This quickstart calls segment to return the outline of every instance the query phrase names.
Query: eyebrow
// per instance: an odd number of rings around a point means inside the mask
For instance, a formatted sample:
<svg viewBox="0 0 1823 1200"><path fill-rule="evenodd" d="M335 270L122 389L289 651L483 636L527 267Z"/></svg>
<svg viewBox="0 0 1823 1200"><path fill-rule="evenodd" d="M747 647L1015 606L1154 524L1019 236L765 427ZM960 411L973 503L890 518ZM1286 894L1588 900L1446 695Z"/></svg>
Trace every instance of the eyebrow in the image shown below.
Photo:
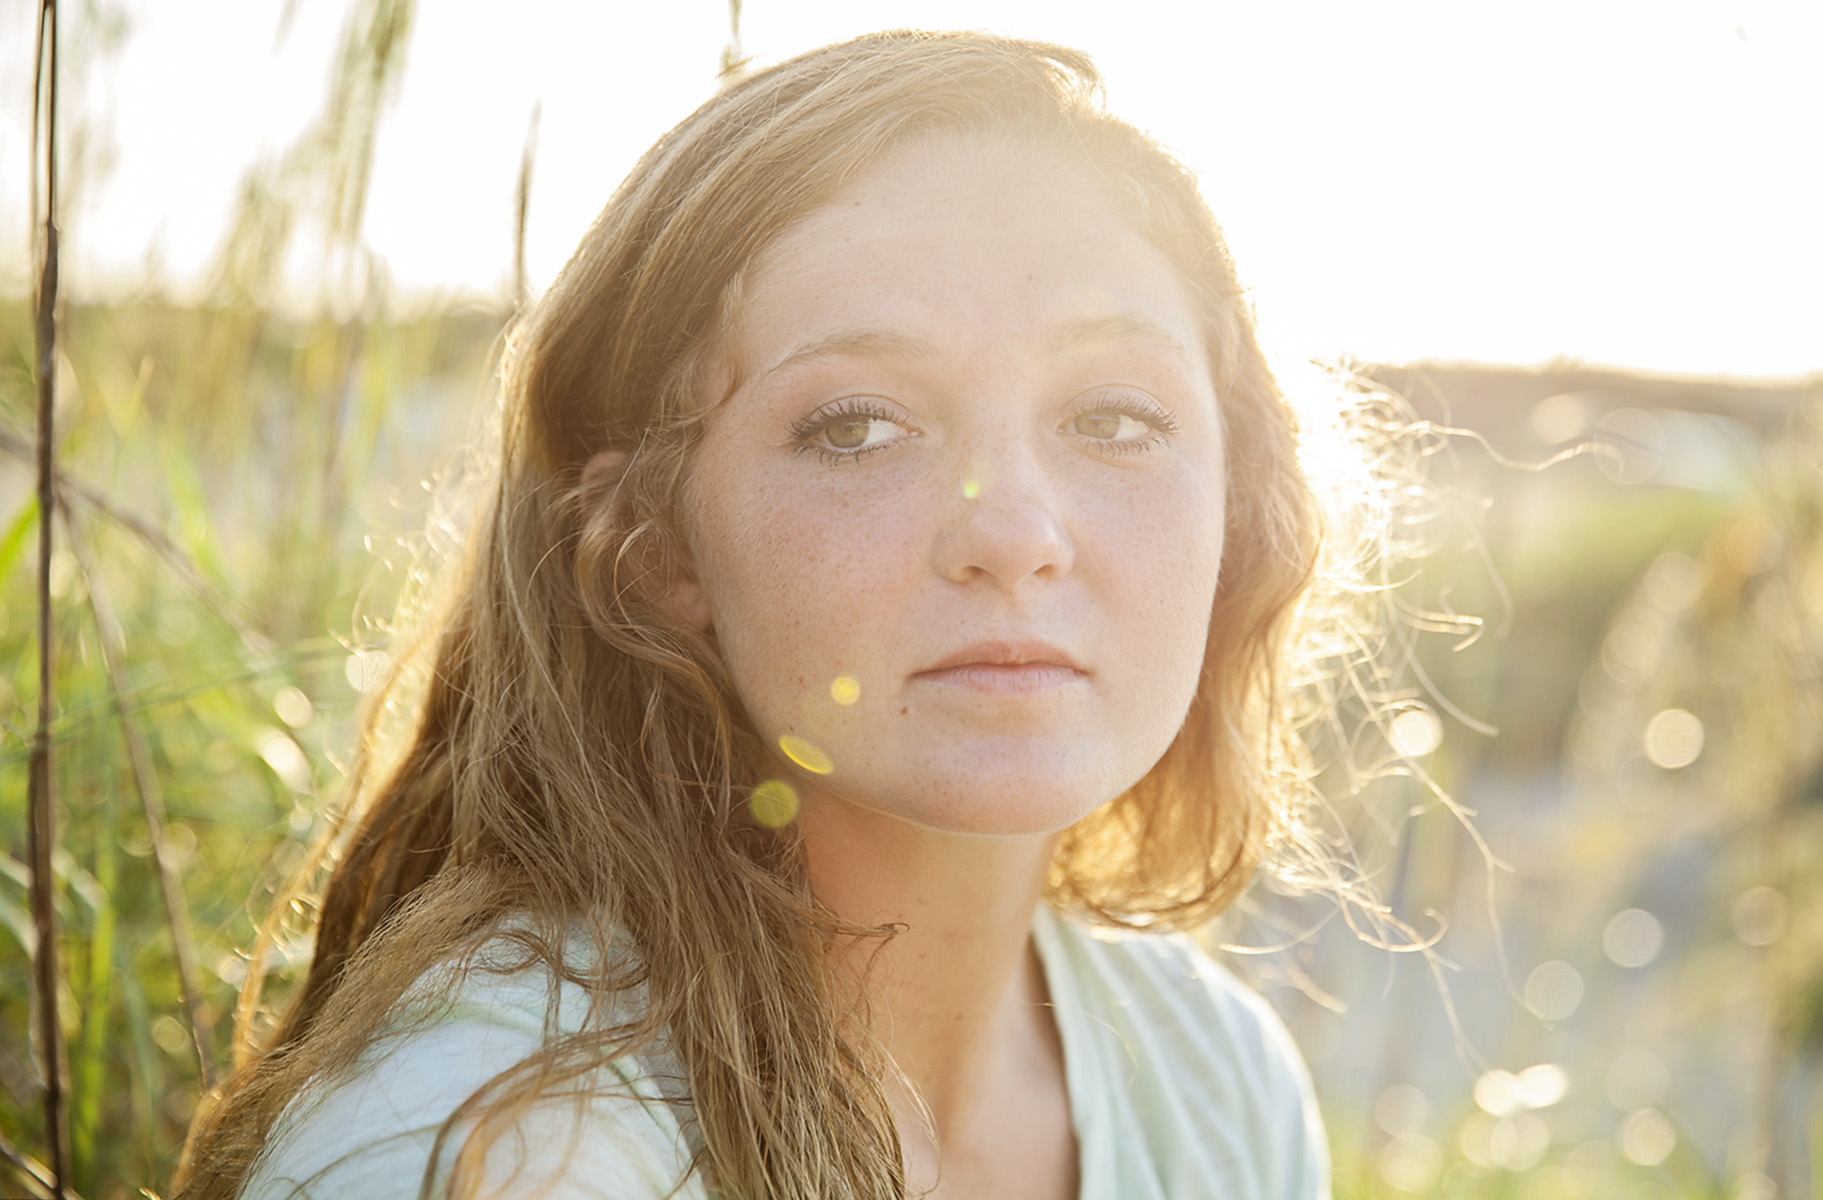
<svg viewBox="0 0 1823 1200"><path fill-rule="evenodd" d="M938 349L928 341L882 330L855 330L841 332L803 344L765 371L760 378L766 378L809 361L837 357L862 357L904 360L930 359L938 355Z"/></svg>
<svg viewBox="0 0 1823 1200"><path fill-rule="evenodd" d="M1151 342L1190 357L1190 350L1168 328L1148 318L1127 312L1117 312L1111 314L1062 322L1051 330L1047 346L1052 352L1059 353L1094 345L1125 341Z"/></svg>
<svg viewBox="0 0 1823 1200"><path fill-rule="evenodd" d="M937 346L926 340L889 331L861 329L841 332L800 345L761 375L763 379L811 361L837 357L863 357L906 361L927 360L940 356ZM1195 358L1178 337L1162 324L1132 313L1120 312L1101 316L1067 320L1052 327L1045 340L1046 348L1053 353L1064 353L1096 345L1127 341L1151 342L1189 358Z"/></svg>

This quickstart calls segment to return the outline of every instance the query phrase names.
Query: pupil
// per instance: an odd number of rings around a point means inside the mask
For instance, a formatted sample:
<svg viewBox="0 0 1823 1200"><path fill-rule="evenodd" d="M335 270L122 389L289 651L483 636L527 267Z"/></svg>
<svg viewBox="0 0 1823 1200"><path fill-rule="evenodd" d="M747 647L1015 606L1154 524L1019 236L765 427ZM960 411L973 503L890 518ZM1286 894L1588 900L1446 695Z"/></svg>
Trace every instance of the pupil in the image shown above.
<svg viewBox="0 0 1823 1200"><path fill-rule="evenodd" d="M856 448L862 445L866 440L871 419L861 418L841 421L827 427L825 435L832 446L844 449Z"/></svg>
<svg viewBox="0 0 1823 1200"><path fill-rule="evenodd" d="M1077 417L1075 421L1076 431L1081 435L1099 439L1113 439L1117 437L1120 429L1120 417L1112 414L1085 414Z"/></svg>

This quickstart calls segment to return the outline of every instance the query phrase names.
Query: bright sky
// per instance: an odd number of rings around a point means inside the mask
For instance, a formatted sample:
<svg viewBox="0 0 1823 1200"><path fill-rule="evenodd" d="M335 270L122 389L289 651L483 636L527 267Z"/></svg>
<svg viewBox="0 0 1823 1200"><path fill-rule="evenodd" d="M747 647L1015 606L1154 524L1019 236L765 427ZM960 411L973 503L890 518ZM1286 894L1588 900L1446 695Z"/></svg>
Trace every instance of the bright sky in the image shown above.
<svg viewBox="0 0 1823 1200"><path fill-rule="evenodd" d="M1392 0L745 0L743 48L761 64L866 30L902 26L983 28L1079 45L1099 61L1115 111L1156 134L1199 172L1271 339L1286 354L1535 363L1561 356L1652 371L1777 376L1823 369L1823 11L1817 0L1526 0L1508 3ZM531 110L543 103L527 243L533 284L547 283L638 152L710 94L728 29L726 1L421 0L403 90L383 123L365 233L396 285L411 294L494 292L510 277L513 191ZM278 156L321 105L347 3L303 2L280 40L281 0L101 0L127 21L121 48L68 79L66 129L90 129L81 167L70 169L69 281L78 294L101 294L154 268L178 290L202 278L229 225L240 177L254 162ZM37 0L0 0L0 290L25 290L31 39ZM71 54L93 33L86 5L67 5Z"/></svg>

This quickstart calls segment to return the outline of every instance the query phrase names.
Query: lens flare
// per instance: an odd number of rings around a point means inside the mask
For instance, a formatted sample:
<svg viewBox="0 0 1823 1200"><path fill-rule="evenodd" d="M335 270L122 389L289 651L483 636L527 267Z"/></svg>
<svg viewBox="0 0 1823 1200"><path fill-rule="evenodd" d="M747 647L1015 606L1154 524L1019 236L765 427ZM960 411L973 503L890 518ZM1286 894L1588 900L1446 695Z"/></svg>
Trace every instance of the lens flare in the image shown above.
<svg viewBox="0 0 1823 1200"><path fill-rule="evenodd" d="M974 459L966 464L960 487L961 494L965 500L975 501L994 485L996 472L994 463L988 459Z"/></svg>
<svg viewBox="0 0 1823 1200"><path fill-rule="evenodd" d="M1780 940L1787 929L1790 905L1784 894L1778 890L1767 886L1757 886L1747 890L1736 901L1732 910L1732 920L1735 933L1739 940L1750 946L1769 946Z"/></svg>
<svg viewBox="0 0 1823 1200"><path fill-rule="evenodd" d="M1555 1106L1568 1094L1570 1083L1569 1073L1556 1063L1541 1063L1523 1069L1516 1077L1518 1095L1527 1107L1535 1110Z"/></svg>
<svg viewBox="0 0 1823 1200"><path fill-rule="evenodd" d="M1441 743L1443 732L1441 721L1426 708L1414 708L1404 712L1394 719L1388 732L1389 742L1398 753L1408 758L1422 758L1434 752Z"/></svg>
<svg viewBox="0 0 1823 1200"><path fill-rule="evenodd" d="M1644 1108L1633 1113L1623 1123L1619 1139L1621 1151L1630 1161L1642 1166L1657 1166L1667 1158L1676 1147L1678 1138L1675 1128L1664 1114L1655 1108Z"/></svg>
<svg viewBox="0 0 1823 1200"><path fill-rule="evenodd" d="M1642 909L1630 908L1617 914L1605 926L1602 941L1604 951L1610 960L1621 967L1632 969L1646 966L1658 957L1664 941L1664 932L1661 922L1652 914Z"/></svg>
<svg viewBox="0 0 1823 1200"><path fill-rule="evenodd" d="M1679 708L1669 708L1657 713L1647 725L1643 740L1646 755L1655 765L1668 770L1684 768L1695 762L1704 749L1705 733L1703 722L1689 711Z"/></svg>
<svg viewBox="0 0 1823 1200"><path fill-rule="evenodd" d="M788 734L780 737L778 746L787 758L802 769L817 775L828 775L834 770L832 760L819 748L803 738Z"/></svg>
<svg viewBox="0 0 1823 1200"><path fill-rule="evenodd" d="M1528 1007L1537 1015L1547 1021L1561 1021L1572 1015L1580 1005L1584 997L1585 987L1581 973L1569 963L1559 960L1552 960L1541 964L1530 974L1524 987L1524 997Z"/></svg>
<svg viewBox="0 0 1823 1200"><path fill-rule="evenodd" d="M302 729L310 725L314 718L314 706L306 693L294 686L287 686L277 692L273 701L275 712L289 726L295 729Z"/></svg>
<svg viewBox="0 0 1823 1200"><path fill-rule="evenodd" d="M306 792L310 790L312 773L308 758L292 737L276 729L269 729L261 737L257 745L258 752L275 774L295 791Z"/></svg>
<svg viewBox="0 0 1823 1200"><path fill-rule="evenodd" d="M1430 1113L1430 1102L1424 1092L1409 1084L1400 1083L1387 1087L1375 1101L1373 1111L1379 1127L1392 1137L1420 1134Z"/></svg>
<svg viewBox="0 0 1823 1200"><path fill-rule="evenodd" d="M860 694L860 684L853 676L842 675L835 678L830 685L830 693L833 700L840 705L849 707L858 701Z"/></svg>
<svg viewBox="0 0 1823 1200"><path fill-rule="evenodd" d="M785 826L795 818L798 808L798 797L791 785L781 780L769 779L760 783L754 790L749 801L750 809L755 820L764 827L776 829Z"/></svg>
<svg viewBox="0 0 1823 1200"><path fill-rule="evenodd" d="M1397 1191L1416 1194L1428 1191L1441 1173L1443 1165L1443 1153L1435 1141L1422 1135L1406 1134L1393 1137L1377 1156L1380 1176Z"/></svg>
<svg viewBox="0 0 1823 1200"><path fill-rule="evenodd" d="M1495 1117L1509 1116L1525 1107L1517 1077L1505 1069L1494 1069L1486 1072L1477 1079L1473 1090L1475 1102L1482 1110Z"/></svg>

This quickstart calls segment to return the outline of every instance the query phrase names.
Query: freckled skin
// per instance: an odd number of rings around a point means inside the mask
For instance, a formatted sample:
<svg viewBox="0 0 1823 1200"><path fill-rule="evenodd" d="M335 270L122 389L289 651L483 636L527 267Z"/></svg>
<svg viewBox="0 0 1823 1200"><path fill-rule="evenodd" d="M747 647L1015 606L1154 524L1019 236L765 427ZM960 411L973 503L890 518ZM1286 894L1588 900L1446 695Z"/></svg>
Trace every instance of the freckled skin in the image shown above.
<svg viewBox="0 0 1823 1200"><path fill-rule="evenodd" d="M798 787L806 819L841 809L845 822L898 821L941 834L1045 834L1067 827L1132 784L1157 761L1179 729L1197 681L1222 550L1224 471L1220 415L1198 321L1168 260L1112 208L1082 169L1040 153L1010 156L969 140L943 139L902 149L792 229L749 272L734 342L738 388L707 417L689 496L693 586L750 713L770 745L786 734L810 741L833 761L833 773L815 777L779 761L775 768ZM1061 651L1071 665L942 674L932 668L971 645L1036 641ZM859 700L845 707L831 699L831 681L844 674L859 682ZM1104 329L1069 340L1060 330ZM1002 680L1033 680L1020 692Z"/></svg>

